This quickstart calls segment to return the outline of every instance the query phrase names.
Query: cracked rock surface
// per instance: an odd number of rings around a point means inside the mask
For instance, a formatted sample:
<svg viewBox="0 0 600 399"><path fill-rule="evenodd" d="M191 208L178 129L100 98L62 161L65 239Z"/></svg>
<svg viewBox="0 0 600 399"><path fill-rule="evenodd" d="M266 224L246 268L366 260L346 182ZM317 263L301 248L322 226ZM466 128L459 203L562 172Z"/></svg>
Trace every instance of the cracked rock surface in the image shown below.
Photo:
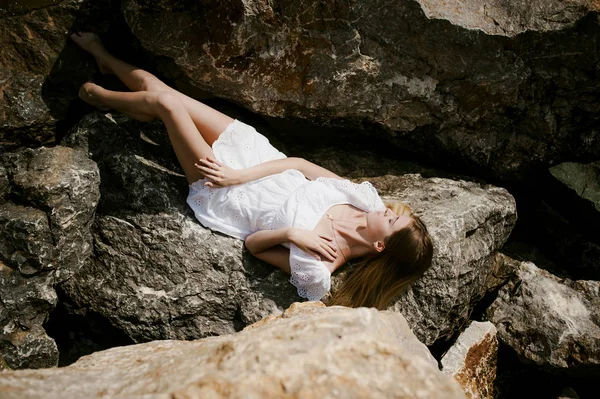
<svg viewBox="0 0 600 399"><path fill-rule="evenodd" d="M600 374L600 282L588 280L571 280L567 278L559 278L529 262L521 262L519 268L508 283L499 291L497 299L486 311L486 317L497 327L499 339L510 346L524 362L536 364L553 373L565 375L592 377L597 378Z"/></svg>
<svg viewBox="0 0 600 399"><path fill-rule="evenodd" d="M0 380L0 395L6 399L74 397L94 397L98 396L159 398L260 397L279 397L300 398L333 396L383 398L396 397L457 399L466 397L458 383L438 370L437 363L423 344L418 341L401 314L369 308L324 307L320 302L295 303L279 316L270 316L235 334L192 341L167 340L114 348L85 356L70 366L58 369L5 372Z"/></svg>
<svg viewBox="0 0 600 399"><path fill-rule="evenodd" d="M84 263L92 251L90 228L99 199L99 173L96 164L83 153L70 148L57 146L53 148L24 149L4 154L0 159L4 165L0 170L0 186L3 190L0 205L0 366L11 368L37 368L55 366L58 360L58 352L54 341L46 335L42 325L56 305L57 301L55 286L71 277Z"/></svg>

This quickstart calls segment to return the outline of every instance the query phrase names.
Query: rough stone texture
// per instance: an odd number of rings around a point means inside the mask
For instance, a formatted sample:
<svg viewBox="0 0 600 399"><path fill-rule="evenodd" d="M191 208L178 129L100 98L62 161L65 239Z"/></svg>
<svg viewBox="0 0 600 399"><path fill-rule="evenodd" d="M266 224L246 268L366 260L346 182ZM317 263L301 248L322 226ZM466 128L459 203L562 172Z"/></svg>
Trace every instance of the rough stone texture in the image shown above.
<svg viewBox="0 0 600 399"><path fill-rule="evenodd" d="M78 88L93 73L95 63L90 55L82 62L84 56L74 43L67 45L68 37L67 32L75 25L84 25L89 29L94 29L98 23L90 19L111 16L106 11L111 0L62 0L40 0L36 1L5 1L0 7L0 76L0 150L10 151L22 146L34 146L47 145L55 142L57 123L66 118L72 101L77 98Z"/></svg>
<svg viewBox="0 0 600 399"><path fill-rule="evenodd" d="M600 281L560 279L544 270L537 268L532 262L523 262L509 283L500 290L497 298L486 312L486 317L498 328L498 338L511 347L524 362L537 364L550 372L582 377L597 377L600 373Z"/></svg>
<svg viewBox="0 0 600 399"><path fill-rule="evenodd" d="M472 399L481 398L494 398L494 383L496 376L496 372L498 348L498 342L496 336L496 329L492 323L473 321L466 330L462 333L454 344L447 352L441 360L442 372L450 375L462 385L467 397Z"/></svg>
<svg viewBox="0 0 600 399"><path fill-rule="evenodd" d="M566 160L600 158L599 114L599 90L598 5L597 0L513 2L499 1L416 1L356 0L345 2L307 0L191 2L124 0L121 9L130 29L149 53L157 57L158 68L164 75L240 104L255 112L277 118L299 118L323 126L336 126L386 138L390 142L435 159L448 158L486 174L506 179L527 179L548 164Z"/></svg>
<svg viewBox="0 0 600 399"><path fill-rule="evenodd" d="M478 29L492 35L515 36L528 30L537 31L551 31L564 29L570 27L590 10L598 11L600 7L597 0L533 0L517 3L504 0L417 0L421 5L425 13L429 18L444 19L455 25L470 29Z"/></svg>
<svg viewBox="0 0 600 399"><path fill-rule="evenodd" d="M0 204L5 203L9 193L9 184L7 172L1 162L0 164Z"/></svg>
<svg viewBox="0 0 600 399"><path fill-rule="evenodd" d="M203 398L308 398L341 397L387 398L392 397L428 398L466 398L458 383L438 370L435 360L411 332L404 318L396 313L364 308L325 307L317 302L294 304L279 317L271 316L237 334L194 341L161 341L115 348L85 356L71 366L52 370L25 370L0 374L0 395L6 399L86 397Z"/></svg>
<svg viewBox="0 0 600 399"><path fill-rule="evenodd" d="M600 211L600 161L584 164L580 164L571 162L567 162L554 166L549 169L552 175L566 186L576 192L579 197L587 201L598 211Z"/></svg>
<svg viewBox="0 0 600 399"><path fill-rule="evenodd" d="M102 181L101 189L102 197L94 227L94 258L61 287L74 310L89 309L102 315L136 342L158 339L190 339L235 332L269 314L280 312L299 298L286 273L255 258L244 249L243 242L203 228L185 203L187 187L161 123L137 123L124 116L96 113L88 116L65 138L64 144L85 149L99 165ZM422 283L409 293L395 309L404 312L421 340L429 345L442 335L452 335L468 317L471 307L492 284L489 280L495 255L508 236L516 220L514 198L504 189L470 182L436 178L424 179L415 173L404 176L387 176L369 179L381 192L406 201L423 215L435 242L434 266ZM350 269L350 265L333 273L332 282L333 290ZM364 168L381 162L381 156L363 160ZM346 157L341 152L332 150L330 157ZM141 132L157 145L140 139Z"/></svg>
<svg viewBox="0 0 600 399"><path fill-rule="evenodd" d="M0 356L9 368L36 368L57 365L58 353L54 341L46 335L42 325L57 302L55 285L71 277L83 264L91 252L90 226L99 198L99 173L96 164L88 158L86 154L66 147L26 149L4 154L1 159L4 164L9 194L8 201L0 205Z"/></svg>

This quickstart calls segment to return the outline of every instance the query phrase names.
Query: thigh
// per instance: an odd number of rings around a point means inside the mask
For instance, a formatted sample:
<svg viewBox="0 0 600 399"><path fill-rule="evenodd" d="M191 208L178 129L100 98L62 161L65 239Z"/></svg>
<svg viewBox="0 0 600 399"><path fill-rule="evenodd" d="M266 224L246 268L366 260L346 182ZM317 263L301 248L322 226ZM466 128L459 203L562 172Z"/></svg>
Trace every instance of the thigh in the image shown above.
<svg viewBox="0 0 600 399"><path fill-rule="evenodd" d="M212 147L212 145L218 138L221 133L224 132L228 125L234 121L234 119L207 105L184 94L170 87L167 91L177 95L192 119L198 130L202 135L205 141Z"/></svg>

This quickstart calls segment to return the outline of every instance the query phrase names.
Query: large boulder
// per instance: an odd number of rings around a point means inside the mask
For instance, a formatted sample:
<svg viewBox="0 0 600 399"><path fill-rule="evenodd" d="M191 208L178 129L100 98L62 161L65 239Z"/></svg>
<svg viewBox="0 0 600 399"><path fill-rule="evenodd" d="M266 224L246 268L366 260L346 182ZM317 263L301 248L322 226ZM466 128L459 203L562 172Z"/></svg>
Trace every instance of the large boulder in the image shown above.
<svg viewBox="0 0 600 399"><path fill-rule="evenodd" d="M84 313L86 309L102 315L136 342L158 339L190 339L235 332L269 314L278 313L300 298L284 272L255 258L245 250L242 241L206 229L198 222L185 202L187 186L161 121L143 124L123 116L98 112L85 117L62 143L83 149L98 163L102 178L102 196L94 227L94 255L78 273L62 285L62 290L73 311ZM498 283L491 279L496 252L507 238L516 220L515 200L505 189L477 183L438 178L423 178L416 173L400 176L389 175L369 179L389 199L401 199L413 207L427 224L434 241L434 266L414 289L396 302L393 309L406 315L420 340L429 346L440 337L454 335L466 321L474 303ZM350 266L337 270L332 277L332 288L336 288L350 270ZM364 160L364 166L387 161L382 157L374 155ZM330 149L329 158L346 158L346 154L339 149Z"/></svg>
<svg viewBox="0 0 600 399"><path fill-rule="evenodd" d="M524 363L537 365L552 373L567 376L593 378L600 376L600 282L588 280L571 280L567 278L559 278L529 262L521 262L520 266L509 282L499 291L496 299L486 312L486 316L497 328L499 340L510 346Z"/></svg>
<svg viewBox="0 0 600 399"><path fill-rule="evenodd" d="M442 156L497 178L526 180L552 161L600 158L600 136L596 133L600 116L598 68L600 27L597 16L598 2L593 0L508 2L499 0L461 1L411 0L399 2L380 0L355 0L343 2L309 0L192 2L123 0L122 12L131 30L157 62L157 68L166 76L234 101L263 116L306 120L322 126L340 127L382 137L401 147L438 160Z"/></svg>
<svg viewBox="0 0 600 399"><path fill-rule="evenodd" d="M85 153L66 147L24 149L5 154L0 159L4 165L0 170L0 188L4 187L0 196L4 202L0 201L0 363L9 368L34 368L55 366L59 360L55 341L47 336L42 326L57 303L55 286L71 277L85 262L92 250L90 228L99 199L99 174L97 166Z"/></svg>
<svg viewBox="0 0 600 399"><path fill-rule="evenodd" d="M82 397L205 398L256 398L358 397L381 398L397 397L458 399L466 398L458 383L438 370L437 363L425 346L416 339L402 315L372 308L351 309L337 306L327 308L317 302L295 303L279 317L272 315L236 334L191 341L160 341L114 348L85 356L70 366L58 369L14 371L0 374L0 396L6 399Z"/></svg>

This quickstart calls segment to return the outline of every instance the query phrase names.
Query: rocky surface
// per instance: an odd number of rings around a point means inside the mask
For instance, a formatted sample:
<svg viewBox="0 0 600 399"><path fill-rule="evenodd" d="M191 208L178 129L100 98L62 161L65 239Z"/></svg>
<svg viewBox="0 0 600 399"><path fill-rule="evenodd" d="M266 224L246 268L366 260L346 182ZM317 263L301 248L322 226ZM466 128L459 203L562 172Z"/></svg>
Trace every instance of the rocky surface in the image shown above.
<svg viewBox="0 0 600 399"><path fill-rule="evenodd" d="M447 352L441 360L442 372L450 375L461 384L467 396L472 399L481 398L495 398L494 389L498 350L498 342L496 336L496 329L492 323L473 321L466 330L462 332L454 344Z"/></svg>
<svg viewBox="0 0 600 399"><path fill-rule="evenodd" d="M589 11L598 11L600 7L596 0L534 0L518 3L499 0L418 0L425 13L430 19L440 19L447 20L455 25L470 29L481 30L491 35L507 36L512 37L527 31L554 31L571 27Z"/></svg>
<svg viewBox="0 0 600 399"><path fill-rule="evenodd" d="M510 346L525 363L533 363L556 374L584 377L597 377L600 373L600 282L587 280L573 280L559 278L544 270L537 268L532 262L521 262L520 267L509 282L498 293L498 297L486 311L486 317L497 327L499 339Z"/></svg>
<svg viewBox="0 0 600 399"><path fill-rule="evenodd" d="M334 126L386 139L400 148L410 149L440 162L442 157L485 174L509 180L527 180L546 165L562 160L600 158L600 136L597 129L600 106L597 101L600 75L596 66L600 51L596 43L600 32L597 1L589 0L519 2L459 0L413 0L400 2L355 0L343 3L317 0L268 2L253 0L212 3L149 2L138 0L123 0L122 12L131 30L148 52L156 57L158 68L164 75L231 100L267 117L308 120L320 126Z"/></svg>
<svg viewBox="0 0 600 399"><path fill-rule="evenodd" d="M158 339L190 339L235 332L269 314L280 312L293 302L300 300L284 272L256 259L244 249L243 242L206 229L199 224L185 202L187 186L160 122L147 124L138 123L124 116L96 113L85 118L62 143L88 151L100 167L102 196L94 229L94 257L71 279L61 286L74 309L88 309L102 315L136 342ZM416 173L403 176L386 176L368 179L387 197L405 200L422 216L435 242L434 267L412 291L398 302L393 309L405 315L419 338L428 346L442 336L455 334L468 319L472 306L493 284L491 280L495 254L507 238L516 220L514 200L505 189L470 182L436 178L425 179ZM351 265L338 271L332 276L333 290L351 269ZM366 168L381 163L381 157L372 156L361 163ZM332 149L330 158L345 156ZM142 132L150 141L139 138Z"/></svg>
<svg viewBox="0 0 600 399"><path fill-rule="evenodd" d="M168 340L114 348L87 356L68 367L56 369L8 372L0 374L0 394L5 399L76 397L210 398L284 397L293 398L330 397L364 397L377 398L400 397L423 398L466 398L458 383L438 370L437 364L425 346L416 339L404 318L397 313L366 308L325 307L318 302L294 303L279 317L272 315L236 334L191 341Z"/></svg>
<svg viewBox="0 0 600 399"><path fill-rule="evenodd" d="M0 204L0 364L10 368L30 368L49 367L57 364L58 352L53 340L46 335L42 325L57 302L55 286L71 277L83 264L92 252L90 227L99 198L99 173L96 164L83 153L70 148L57 146L53 148L23 149L2 155L1 161L5 166L0 168L0 188L4 189L0 196L5 202Z"/></svg>
<svg viewBox="0 0 600 399"><path fill-rule="evenodd" d="M575 192L579 197L587 202L594 207L596 211L600 212L600 161L582 164L571 162L565 162L554 166L549 169L553 176L567 187Z"/></svg>
<svg viewBox="0 0 600 399"><path fill-rule="evenodd" d="M73 102L77 97L79 86L91 77L97 69L94 59L70 41L67 34L76 29L92 30L105 33L109 25L114 25L117 12L110 9L112 0L37 0L32 1L7 1L0 4L0 105L0 150L11 151L23 146L33 147L56 144L57 131L62 130L61 123L71 115Z"/></svg>

